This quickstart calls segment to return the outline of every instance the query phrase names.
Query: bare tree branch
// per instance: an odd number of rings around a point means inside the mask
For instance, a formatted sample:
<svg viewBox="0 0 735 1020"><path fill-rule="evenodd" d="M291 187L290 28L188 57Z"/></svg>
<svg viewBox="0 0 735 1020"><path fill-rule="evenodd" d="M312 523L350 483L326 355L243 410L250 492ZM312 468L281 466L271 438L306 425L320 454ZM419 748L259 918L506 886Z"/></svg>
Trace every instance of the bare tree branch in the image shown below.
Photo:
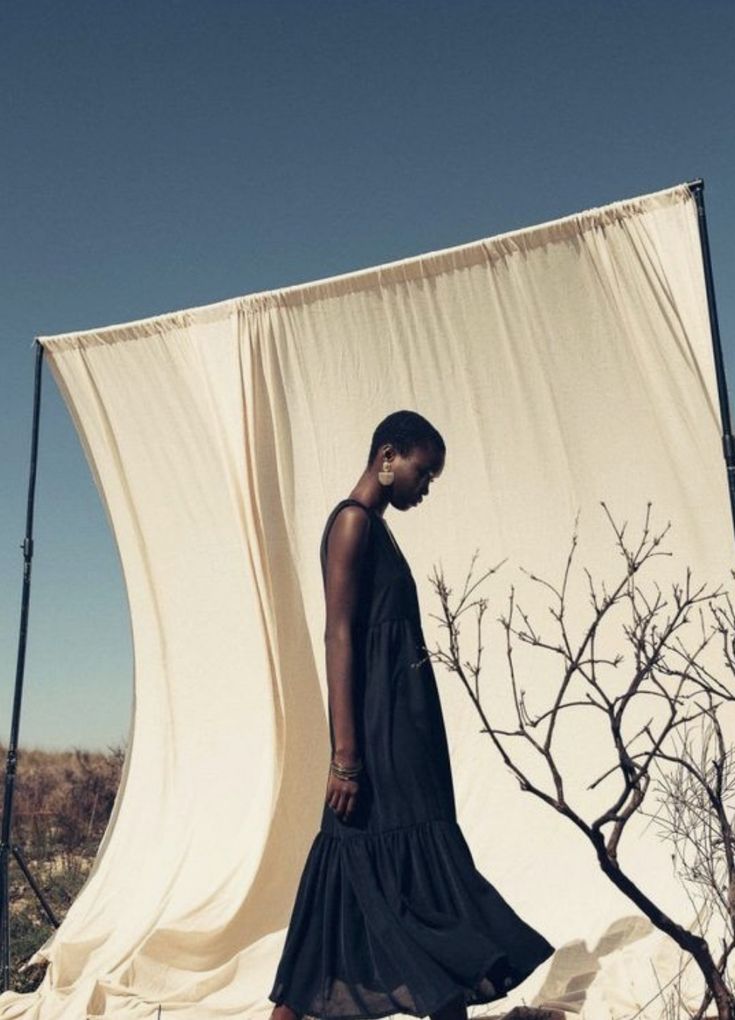
<svg viewBox="0 0 735 1020"><path fill-rule="evenodd" d="M447 629L447 648L439 647L424 656L457 674L481 717L482 726L520 786L571 821L591 842L603 873L657 926L690 955L704 976L707 990L696 1016L701 1017L714 1000L720 1020L735 1020L735 1001L727 967L735 946L735 836L733 832L735 777L732 749L727 747L717 711L735 700L735 611L728 591L693 586L689 566L682 584L674 582L667 598L654 578L650 597L638 582L643 570L655 557L672 555L660 546L672 523L656 535L650 530L651 502L647 503L641 538L633 549L625 543L626 522L620 528L602 501L625 567L615 585L595 584L590 571L584 568L592 614L580 638L573 640L566 617L569 585L576 550L578 513L560 587L521 567L532 583L545 587L554 598L549 610L558 632L553 638L542 633L518 603L514 585L510 587L507 613L496 618L505 630L505 655L516 728L499 728L490 720L481 700L482 626L489 600L473 596L483 580L495 573L505 560L471 584L476 550L457 606L450 605L451 590L439 569L430 579L441 601L440 624ZM719 951L710 946L705 933L683 927L652 901L620 864L619 849L627 825L636 815L649 816L671 843L680 879L703 900L702 908L724 921L725 932ZM617 780L608 807L590 822L570 801L556 756L557 722L563 710L588 708L604 715L615 762L586 786L591 790L610 778ZM563 673L552 689L550 707L532 713L514 661L514 638L551 655ZM630 669L621 690L619 670L626 658L621 651L611 659L596 655L596 641L617 607L628 608L629 620L621 624L624 641L631 647ZM521 740L544 765L547 782L532 781L511 750ZM460 615L476 610L476 656L463 658L460 651ZM723 677L713 676L700 659L715 638L722 644ZM628 718L644 697L658 710L629 737ZM699 757L692 750L694 722L704 728ZM644 809L652 787L659 796L659 810L650 815ZM616 689L610 690L604 673L614 672ZM685 640L698 622L697 641ZM710 612L714 624L706 625L704 608ZM571 690L574 683L582 683L582 695Z"/></svg>

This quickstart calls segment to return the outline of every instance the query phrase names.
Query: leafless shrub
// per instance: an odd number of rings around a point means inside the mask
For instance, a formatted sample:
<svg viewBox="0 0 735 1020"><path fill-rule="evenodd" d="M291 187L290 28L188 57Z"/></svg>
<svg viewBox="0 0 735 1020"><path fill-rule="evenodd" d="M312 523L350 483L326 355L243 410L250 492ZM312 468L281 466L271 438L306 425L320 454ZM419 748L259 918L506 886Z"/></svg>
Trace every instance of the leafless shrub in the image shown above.
<svg viewBox="0 0 735 1020"><path fill-rule="evenodd" d="M428 651L426 656L458 676L482 720L482 726L520 786L572 822L592 845L602 871L657 926L693 958L705 978L706 992L694 1018L700 1020L713 1000L720 1020L734 1020L735 1006L727 962L735 946L735 852L732 750L726 746L718 713L735 699L735 618L729 592L693 589L689 567L683 584L674 583L668 599L654 580L654 595L646 594L637 581L643 567L657 556L672 555L659 547L671 524L656 536L649 532L651 502L647 506L641 540L629 549L624 540L625 527L617 527L603 501L625 568L609 592L603 582L598 588L585 567L592 613L579 641L573 641L567 621L568 582L577 540L578 517L560 587L524 570L531 581L547 588L555 600L550 608L559 636L545 637L522 609L511 586L508 614L498 617L505 631L505 647L515 720L514 729L501 729L490 720L481 689L482 622L489 600L476 594L480 583L499 568L493 567L472 583L476 552L456 605L449 600L453 592L436 566L431 581L441 603L441 614L435 617L447 632L446 646ZM703 931L685 929L651 900L619 861L619 848L626 827L635 814L642 814L654 772L658 775L659 810L654 817L671 845L681 879L700 893L700 918L717 910L726 924L721 946L711 947ZM612 790L608 807L590 821L571 801L555 743L561 713L575 707L598 714L609 737L614 765L589 781L588 790L606 783ZM513 638L542 650L559 662L562 674L548 708L536 714L530 710L515 667ZM622 678L623 653L607 659L597 653L603 626L613 620L611 610L618 605L628 609L628 622L623 624L623 641L632 646L632 669ZM475 609L477 650L473 659L464 658L460 649L460 617ZM512 751L520 740L541 764L545 781L534 781ZM717 638L722 646L724 679L714 675L702 662L702 651ZM653 697L664 720L653 715L630 736L633 709L650 704ZM692 616L696 634L693 642L683 640Z"/></svg>

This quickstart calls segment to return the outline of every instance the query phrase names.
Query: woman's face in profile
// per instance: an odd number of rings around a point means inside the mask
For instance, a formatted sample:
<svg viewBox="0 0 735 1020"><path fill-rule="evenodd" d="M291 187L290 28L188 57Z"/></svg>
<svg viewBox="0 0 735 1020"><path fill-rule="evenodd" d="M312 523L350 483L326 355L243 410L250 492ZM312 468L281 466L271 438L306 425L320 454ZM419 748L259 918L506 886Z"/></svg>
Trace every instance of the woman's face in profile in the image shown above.
<svg viewBox="0 0 735 1020"><path fill-rule="evenodd" d="M390 503L398 509L408 509L418 504L428 493L431 482L441 474L444 466L445 454L431 445L415 446L409 455L404 457L397 452L391 462L391 467L395 475L391 493Z"/></svg>

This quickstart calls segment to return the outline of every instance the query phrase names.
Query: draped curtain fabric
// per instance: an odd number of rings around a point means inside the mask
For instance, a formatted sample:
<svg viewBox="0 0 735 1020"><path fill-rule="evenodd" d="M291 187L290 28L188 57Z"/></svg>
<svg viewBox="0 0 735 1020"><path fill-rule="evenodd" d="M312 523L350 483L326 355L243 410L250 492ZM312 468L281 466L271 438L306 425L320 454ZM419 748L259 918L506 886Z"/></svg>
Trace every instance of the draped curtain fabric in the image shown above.
<svg viewBox="0 0 735 1020"><path fill-rule="evenodd" d="M510 590L544 635L555 640L552 594L531 573L561 585L577 516L579 538L566 599L567 626L578 639L591 618L585 566L598 582L619 578L624 565L601 500L632 538L640 537L649 501L653 531L672 521L665 543L673 556L655 559L648 573L665 590L691 567L699 582L728 582L733 540L695 203L685 184L522 230L340 276L102 329L38 338L82 442L117 545L128 597L134 650L134 707L123 780L91 874L60 927L35 956L50 963L37 993L0 995L0 1018L268 1017L270 990L298 880L322 810L329 756L319 540L328 510L349 492L364 467L372 431L383 416L402 407L418 410L442 432L448 449L445 470L420 508L404 515L389 507L385 516L414 570L429 648L447 644L431 574L439 566L456 596L478 549L477 573L504 561L482 588L490 603L484 622L481 691L492 722L512 729L514 715L504 629ZM460 822L478 867L518 912L561 949L502 1005L556 998L587 1017L618 1016L656 994L657 978L673 975L678 960L671 945L601 874L591 848L574 826L519 786L490 740L460 680L437 665ZM587 787L614 759L601 719L582 707L564 714L555 743L569 798L587 819L611 802L610 784ZM650 896L687 924L692 908L671 867L670 848L641 822L625 833L620 859ZM561 677L559 657L518 642L514 668L527 700L538 712L550 707ZM516 743L511 750L547 791L553 788L538 760ZM599 656L627 650L620 626L596 648ZM464 656L475 655L474 627L463 625ZM620 677L633 669L629 645Z"/></svg>

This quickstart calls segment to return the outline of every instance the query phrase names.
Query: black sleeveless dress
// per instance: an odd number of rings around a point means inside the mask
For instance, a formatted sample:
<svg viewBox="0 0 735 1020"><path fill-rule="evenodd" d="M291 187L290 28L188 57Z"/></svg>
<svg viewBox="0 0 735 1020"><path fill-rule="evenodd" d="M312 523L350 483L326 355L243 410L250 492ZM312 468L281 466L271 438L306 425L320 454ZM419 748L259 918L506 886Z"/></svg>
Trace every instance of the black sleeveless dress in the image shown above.
<svg viewBox="0 0 735 1020"><path fill-rule="evenodd" d="M424 1016L461 997L467 1005L500 999L554 952L554 947L515 913L490 883L478 872L457 820L447 740L438 690L430 660L426 657L416 586L409 566L380 513L364 506L370 518L369 544L360 581L361 593L354 629L354 710L358 748L364 763L355 811L343 823L325 802L320 827L309 851L297 891L282 954L269 999L308 1017L350 1020L400 1014ZM364 505L353 499L344 499L328 514L319 552L325 584L327 536L332 522L343 505ZM330 710L329 725L332 750L335 742Z"/></svg>

